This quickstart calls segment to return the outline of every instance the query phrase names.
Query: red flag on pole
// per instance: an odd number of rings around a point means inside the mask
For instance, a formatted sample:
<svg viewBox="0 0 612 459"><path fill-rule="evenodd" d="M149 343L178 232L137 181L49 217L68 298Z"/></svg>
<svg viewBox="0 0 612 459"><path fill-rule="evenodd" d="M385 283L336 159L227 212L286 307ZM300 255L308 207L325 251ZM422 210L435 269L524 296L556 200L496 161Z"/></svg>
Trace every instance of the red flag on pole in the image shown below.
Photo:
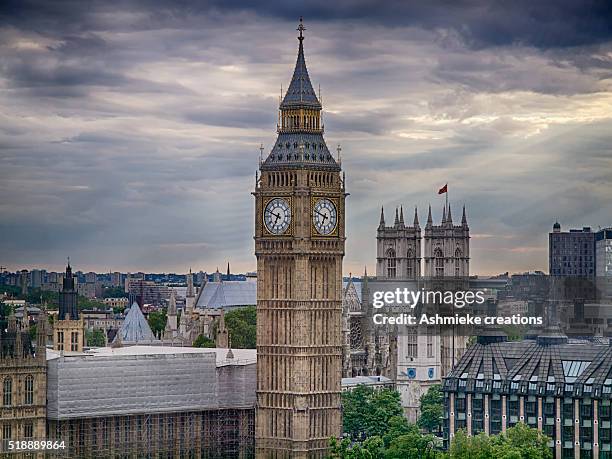
<svg viewBox="0 0 612 459"><path fill-rule="evenodd" d="M443 194L448 192L448 184L446 184L441 188L439 189L438 194Z"/></svg>

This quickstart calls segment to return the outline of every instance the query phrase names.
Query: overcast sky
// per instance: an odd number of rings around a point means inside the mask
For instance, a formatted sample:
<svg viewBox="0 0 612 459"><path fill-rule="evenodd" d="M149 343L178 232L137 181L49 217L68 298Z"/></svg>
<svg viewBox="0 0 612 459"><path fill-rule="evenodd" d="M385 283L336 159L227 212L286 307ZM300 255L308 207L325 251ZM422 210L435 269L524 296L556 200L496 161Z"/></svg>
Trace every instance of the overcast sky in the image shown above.
<svg viewBox="0 0 612 459"><path fill-rule="evenodd" d="M340 143L348 184L346 273L374 272L376 228L383 203L390 221L395 207L401 204L410 216L416 204L422 224L430 202L439 221L443 202L435 191L447 182L455 220L465 203L471 232L472 274L547 269L547 234L557 218L564 227L612 226L612 3L603 1L505 2L488 2L268 1L257 4L239 0L214 2L162 1L75 2L2 2L0 18L0 265L13 269L37 266L61 270L68 255L77 270L174 271L223 269L229 260L233 271L255 270L253 235L253 187L261 142L268 152L274 142L280 86L289 84L297 52L296 27L298 17L304 14L306 59L313 84L322 88L327 143L332 151Z"/></svg>

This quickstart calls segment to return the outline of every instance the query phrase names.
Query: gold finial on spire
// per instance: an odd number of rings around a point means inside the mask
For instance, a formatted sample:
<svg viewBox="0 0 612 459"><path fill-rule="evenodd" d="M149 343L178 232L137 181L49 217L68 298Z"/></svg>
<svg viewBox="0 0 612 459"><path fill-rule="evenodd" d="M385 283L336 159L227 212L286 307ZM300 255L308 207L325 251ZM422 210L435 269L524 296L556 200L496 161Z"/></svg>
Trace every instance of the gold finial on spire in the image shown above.
<svg viewBox="0 0 612 459"><path fill-rule="evenodd" d="M337 149L337 153L338 165L341 165L342 160L341 159L341 146L342 145L338 144Z"/></svg>
<svg viewBox="0 0 612 459"><path fill-rule="evenodd" d="M260 167L263 162L263 155L264 147L263 143L261 143L259 148L260 152L260 153L259 161Z"/></svg>
<svg viewBox="0 0 612 459"><path fill-rule="evenodd" d="M303 24L303 18L301 15L299 19L299 24L297 30L299 31L299 35L298 40L303 41L304 37L303 36L303 31L307 30Z"/></svg>

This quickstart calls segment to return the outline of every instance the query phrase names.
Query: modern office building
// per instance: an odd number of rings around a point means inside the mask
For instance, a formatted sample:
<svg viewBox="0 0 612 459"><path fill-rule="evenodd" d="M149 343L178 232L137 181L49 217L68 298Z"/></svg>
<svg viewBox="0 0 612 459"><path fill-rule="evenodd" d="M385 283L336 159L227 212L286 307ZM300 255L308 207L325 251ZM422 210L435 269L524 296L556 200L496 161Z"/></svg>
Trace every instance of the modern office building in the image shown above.
<svg viewBox="0 0 612 459"><path fill-rule="evenodd" d="M167 285L156 283L157 282L132 277L128 274L126 281L126 285L130 305L136 300L142 308L145 304L150 304L158 307L165 305L170 297L170 289Z"/></svg>
<svg viewBox="0 0 612 459"><path fill-rule="evenodd" d="M33 269L30 273L30 283L31 287L36 288L40 288L45 281L46 276L46 272L45 270Z"/></svg>
<svg viewBox="0 0 612 459"><path fill-rule="evenodd" d="M122 276L121 272L112 272L110 275L110 282L111 286L115 287L119 287L122 286Z"/></svg>
<svg viewBox="0 0 612 459"><path fill-rule="evenodd" d="M550 276L581 277L585 278L595 276L595 234L590 227L585 227L581 229L571 229L566 232L561 231L561 226L557 221L553 226L553 230L549 235L549 272Z"/></svg>
<svg viewBox="0 0 612 459"><path fill-rule="evenodd" d="M595 252L596 266L595 271L597 279L597 285L600 293L600 297L606 300L612 300L612 228L605 228L595 233Z"/></svg>
<svg viewBox="0 0 612 459"><path fill-rule="evenodd" d="M612 458L612 411L611 407L612 389L612 348L604 339L599 342L570 339L549 327L538 339L508 342L503 332L489 331L478 337L477 343L470 347L445 381L443 387L445 398L444 440L447 445L459 429L465 429L470 436L480 433L498 434L521 422L538 429L548 435L555 458Z"/></svg>

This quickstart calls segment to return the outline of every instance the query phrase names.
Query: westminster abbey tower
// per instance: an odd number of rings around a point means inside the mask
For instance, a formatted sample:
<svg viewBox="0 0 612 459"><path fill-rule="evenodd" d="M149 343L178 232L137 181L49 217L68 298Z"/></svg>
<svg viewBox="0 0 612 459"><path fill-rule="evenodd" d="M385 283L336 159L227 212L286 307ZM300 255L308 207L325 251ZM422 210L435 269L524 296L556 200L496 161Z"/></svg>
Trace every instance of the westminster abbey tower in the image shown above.
<svg viewBox="0 0 612 459"><path fill-rule="evenodd" d="M468 288L470 249L470 237L465 208L457 225L453 221L451 206L445 203L440 224L434 224L430 207L425 227L421 229L416 208L412 224L405 224L403 208L396 209L393 224L387 225L382 209L377 232L377 279L396 279L400 281L413 281L416 287L437 290L464 290ZM465 352L467 341L465 336L459 336L447 328L437 331L412 328L409 332L397 334L396 339L395 374L396 387L400 392L405 413L410 422L417 422L420 398L433 384L439 384Z"/></svg>

